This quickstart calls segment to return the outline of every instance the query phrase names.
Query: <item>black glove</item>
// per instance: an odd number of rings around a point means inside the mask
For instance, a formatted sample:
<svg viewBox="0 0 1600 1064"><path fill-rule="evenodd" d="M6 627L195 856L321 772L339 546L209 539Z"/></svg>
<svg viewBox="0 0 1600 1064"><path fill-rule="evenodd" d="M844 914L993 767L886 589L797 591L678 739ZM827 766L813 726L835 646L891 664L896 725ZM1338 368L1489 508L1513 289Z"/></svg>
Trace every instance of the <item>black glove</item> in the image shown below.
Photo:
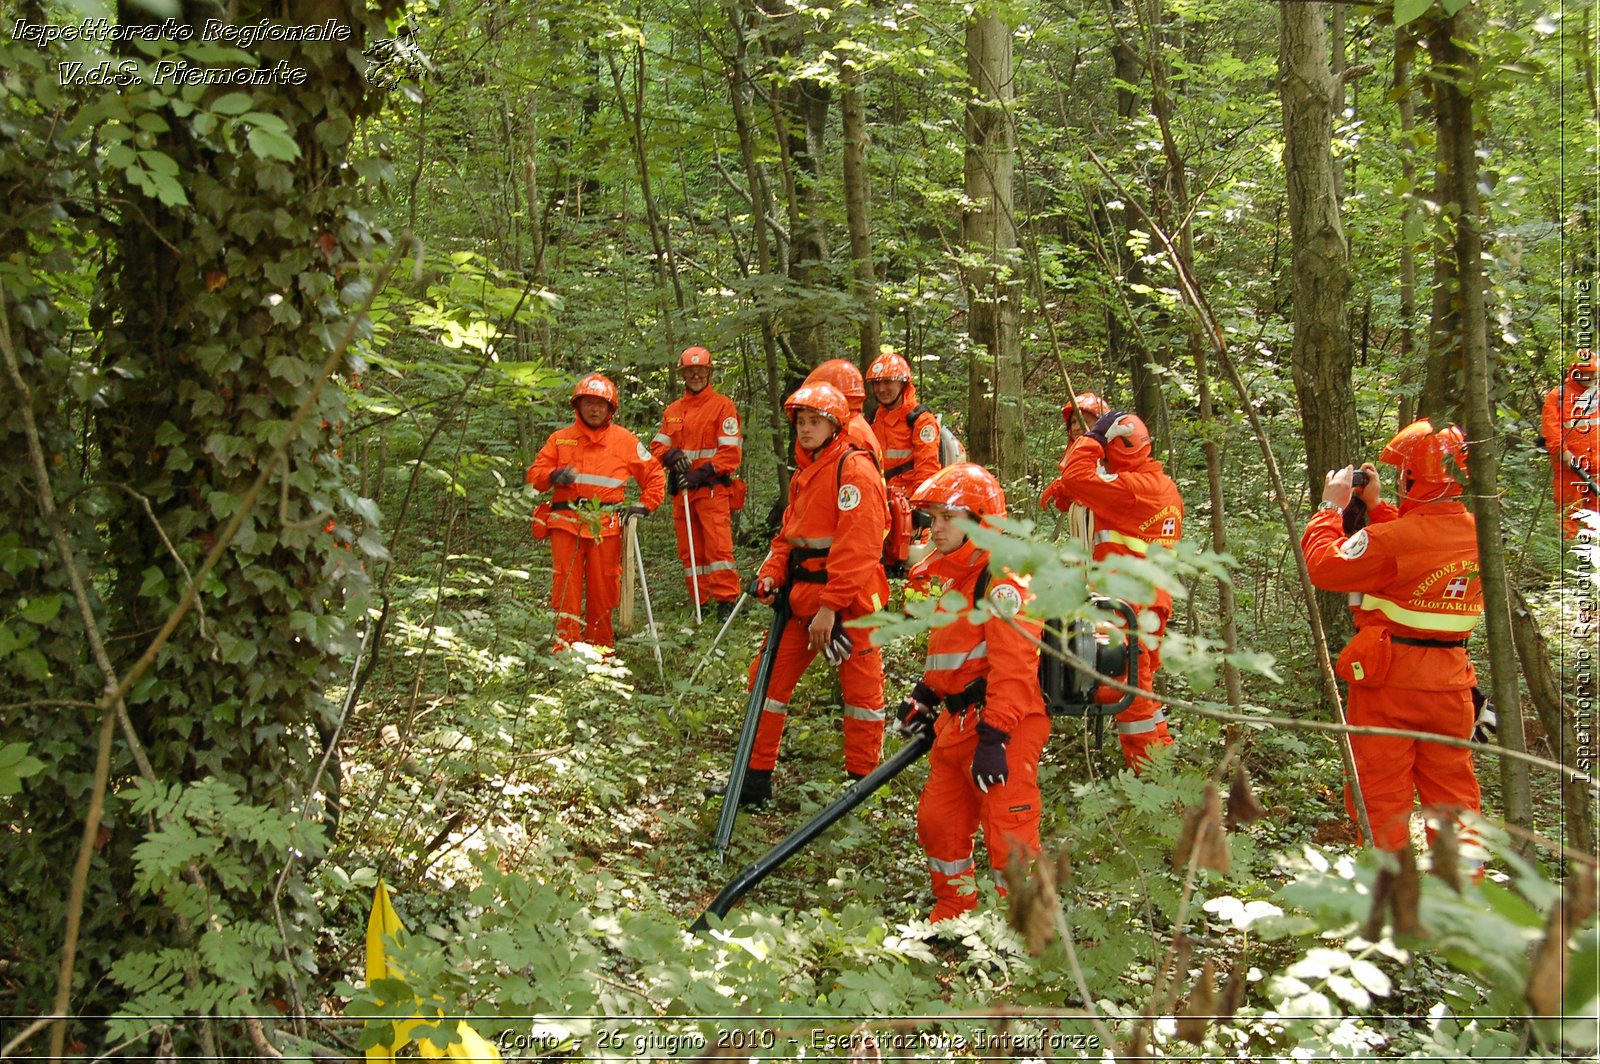
<svg viewBox="0 0 1600 1064"><path fill-rule="evenodd" d="M636 518L642 518L650 516L653 511L643 506L635 505L627 508L624 512L624 516L629 519Z"/></svg>
<svg viewBox="0 0 1600 1064"><path fill-rule="evenodd" d="M1107 442L1106 434L1116 420L1124 416L1126 412L1120 411L1111 411L1101 416L1086 434L1089 437L1094 439L1104 447Z"/></svg>
<svg viewBox="0 0 1600 1064"><path fill-rule="evenodd" d="M684 487L691 490L703 487L710 483L717 474L711 464L704 463L689 470L687 474L683 475L682 481Z"/></svg>
<svg viewBox="0 0 1600 1064"><path fill-rule="evenodd" d="M822 653L829 664L837 666L852 657L853 649L850 637L844 626L842 616L836 614L829 640L822 646Z"/></svg>
<svg viewBox="0 0 1600 1064"><path fill-rule="evenodd" d="M690 461L681 449L675 447L669 449L662 454L659 459L664 467L681 476L689 469Z"/></svg>
<svg viewBox="0 0 1600 1064"><path fill-rule="evenodd" d="M909 696L902 700L897 713L898 729L901 734L909 738L924 737L931 739L934 737L934 724L936 717L936 711L913 696Z"/></svg>
<svg viewBox="0 0 1600 1064"><path fill-rule="evenodd" d="M991 787L1002 785L1007 782L1009 774L1006 752L1006 746L1010 738L1009 734L980 721L977 726L978 744L971 765L972 778L981 791L987 793Z"/></svg>
<svg viewBox="0 0 1600 1064"><path fill-rule="evenodd" d="M575 482L578 474L572 466L566 465L560 467L553 471L550 478L552 487L566 486Z"/></svg>
<svg viewBox="0 0 1600 1064"><path fill-rule="evenodd" d="M1542 451L1548 451L1547 440L1541 435L1535 437L1533 442L1535 447Z"/></svg>
<svg viewBox="0 0 1600 1064"><path fill-rule="evenodd" d="M1477 711L1472 739L1475 742L1487 744L1494 742L1497 730L1497 715L1493 704L1482 690L1474 686L1472 690L1473 705Z"/></svg>

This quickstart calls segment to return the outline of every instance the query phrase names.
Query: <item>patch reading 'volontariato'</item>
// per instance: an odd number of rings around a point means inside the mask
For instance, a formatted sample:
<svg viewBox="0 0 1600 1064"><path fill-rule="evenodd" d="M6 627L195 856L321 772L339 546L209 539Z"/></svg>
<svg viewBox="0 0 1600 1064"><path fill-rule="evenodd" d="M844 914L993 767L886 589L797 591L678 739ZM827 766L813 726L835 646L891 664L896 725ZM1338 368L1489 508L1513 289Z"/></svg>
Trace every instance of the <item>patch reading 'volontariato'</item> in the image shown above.
<svg viewBox="0 0 1600 1064"><path fill-rule="evenodd" d="M838 509L842 512L852 510L858 506L861 500L861 491L856 485L846 484L840 487L838 498Z"/></svg>
<svg viewBox="0 0 1600 1064"><path fill-rule="evenodd" d="M1352 560L1361 557L1365 552L1369 543L1367 529L1361 529L1345 540L1339 549L1340 556L1348 560Z"/></svg>

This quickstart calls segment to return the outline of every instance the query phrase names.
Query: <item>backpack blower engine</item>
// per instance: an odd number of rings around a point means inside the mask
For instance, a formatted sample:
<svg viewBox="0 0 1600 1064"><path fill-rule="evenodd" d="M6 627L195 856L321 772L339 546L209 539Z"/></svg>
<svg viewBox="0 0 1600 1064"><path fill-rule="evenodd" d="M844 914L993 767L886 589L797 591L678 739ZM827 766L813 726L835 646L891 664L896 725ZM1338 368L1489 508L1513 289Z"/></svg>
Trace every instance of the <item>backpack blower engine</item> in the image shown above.
<svg viewBox="0 0 1600 1064"><path fill-rule="evenodd" d="M1094 595L1090 604L1111 616L1106 619L1076 619L1061 625L1045 625L1042 642L1049 649L1040 656L1040 682L1050 716L1091 717L1097 750L1103 745L1104 720L1128 708L1135 696L1106 686L1089 673L1048 651L1066 651L1083 661L1092 663L1095 672L1118 679L1130 686L1138 686L1140 647L1137 611L1126 601ZM1121 639L1112 635L1114 628L1122 634Z"/></svg>

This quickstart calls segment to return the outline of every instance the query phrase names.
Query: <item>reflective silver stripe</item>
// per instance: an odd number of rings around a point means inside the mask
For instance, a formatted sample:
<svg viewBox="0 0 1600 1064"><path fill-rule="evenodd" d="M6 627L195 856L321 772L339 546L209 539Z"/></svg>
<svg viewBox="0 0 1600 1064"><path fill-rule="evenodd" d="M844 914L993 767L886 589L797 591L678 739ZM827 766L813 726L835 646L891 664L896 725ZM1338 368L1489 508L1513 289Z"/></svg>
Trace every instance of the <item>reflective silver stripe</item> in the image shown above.
<svg viewBox="0 0 1600 1064"><path fill-rule="evenodd" d="M927 861L928 868L933 872L951 876L958 876L973 870L974 866L973 857L970 855L965 858L952 861L941 860L930 856Z"/></svg>
<svg viewBox="0 0 1600 1064"><path fill-rule="evenodd" d="M741 437L735 436L721 436L717 437L718 446L742 446L742 442Z"/></svg>
<svg viewBox="0 0 1600 1064"><path fill-rule="evenodd" d="M987 658L987 643L984 640L965 652L951 652L927 655L925 659L925 671L938 671L959 669L962 665L969 661Z"/></svg>
<svg viewBox="0 0 1600 1064"><path fill-rule="evenodd" d="M881 722L885 720L885 710L882 708L875 710L846 703L843 706L844 717L872 722Z"/></svg>
<svg viewBox="0 0 1600 1064"><path fill-rule="evenodd" d="M693 567L686 566L682 568L686 575L691 574L705 575L713 572L736 569L735 563L726 561L718 561L703 566Z"/></svg>
<svg viewBox="0 0 1600 1064"><path fill-rule="evenodd" d="M1563 424L1567 429L1600 426L1600 417L1589 417L1565 421Z"/></svg>
<svg viewBox="0 0 1600 1064"><path fill-rule="evenodd" d="M1148 552L1148 543L1142 539L1111 530L1105 530L1096 533L1094 537L1094 544L1115 543L1124 546L1142 556Z"/></svg>
<svg viewBox="0 0 1600 1064"><path fill-rule="evenodd" d="M692 461L695 460L714 458L717 452L715 448L710 449L696 450L684 450L684 456Z"/></svg>
<svg viewBox="0 0 1600 1064"><path fill-rule="evenodd" d="M885 451L885 458L890 459L908 458L912 456L912 451L909 449L889 449Z"/></svg>
<svg viewBox="0 0 1600 1064"><path fill-rule="evenodd" d="M791 546L812 549L832 548L833 537L797 537L787 538Z"/></svg>
<svg viewBox="0 0 1600 1064"><path fill-rule="evenodd" d="M658 432L653 438L652 442L670 445L672 443L672 439L668 434Z"/></svg>
<svg viewBox="0 0 1600 1064"><path fill-rule="evenodd" d="M1164 710L1159 710L1146 720L1127 722L1118 721L1117 730L1119 734L1141 734L1155 731L1157 726L1167 720Z"/></svg>
<svg viewBox="0 0 1600 1064"><path fill-rule="evenodd" d="M763 706L763 712L784 716L787 714L787 704L774 699L767 698Z"/></svg>
<svg viewBox="0 0 1600 1064"><path fill-rule="evenodd" d="M1347 594L1347 604L1352 607L1359 607L1365 593L1357 592L1352 592Z"/></svg>
<svg viewBox="0 0 1600 1064"><path fill-rule="evenodd" d="M1452 614L1413 610L1387 599L1369 593L1363 596L1359 608L1378 612L1396 622L1419 630L1452 633L1470 633L1476 625L1482 606L1477 606L1469 613Z"/></svg>
<svg viewBox="0 0 1600 1064"><path fill-rule="evenodd" d="M601 476L595 474L577 473L573 484L604 488L620 488L626 484L626 479Z"/></svg>

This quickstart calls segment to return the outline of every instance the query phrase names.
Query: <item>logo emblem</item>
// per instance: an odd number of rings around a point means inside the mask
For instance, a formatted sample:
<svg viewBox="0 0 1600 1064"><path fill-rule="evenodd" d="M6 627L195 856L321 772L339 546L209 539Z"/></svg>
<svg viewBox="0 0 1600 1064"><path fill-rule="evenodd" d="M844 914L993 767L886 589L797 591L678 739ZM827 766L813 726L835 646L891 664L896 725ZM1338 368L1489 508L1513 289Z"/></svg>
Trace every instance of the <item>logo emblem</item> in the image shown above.
<svg viewBox="0 0 1600 1064"><path fill-rule="evenodd" d="M931 420L923 425L918 434L919 439L924 443L932 443L938 438L938 426Z"/></svg>
<svg viewBox="0 0 1600 1064"><path fill-rule="evenodd" d="M1443 597L1449 599L1460 599L1466 596L1470 581L1468 577L1462 576L1450 581L1443 590Z"/></svg>
<svg viewBox="0 0 1600 1064"><path fill-rule="evenodd" d="M1165 538L1171 538L1175 536L1177 523L1175 518L1168 518L1163 522L1160 535Z"/></svg>
<svg viewBox="0 0 1600 1064"><path fill-rule="evenodd" d="M637 444L637 455L641 461L650 462L651 456L649 452L642 442Z"/></svg>
<svg viewBox="0 0 1600 1064"><path fill-rule="evenodd" d="M859 488L851 483L840 486L837 503L838 510L844 512L852 510L861 503L861 493Z"/></svg>
<svg viewBox="0 0 1600 1064"><path fill-rule="evenodd" d="M1008 618L1016 615L1021 610L1022 600L1020 591L1010 584L1000 584L990 590L988 596L993 611L999 616Z"/></svg>
<svg viewBox="0 0 1600 1064"><path fill-rule="evenodd" d="M1345 540L1338 550L1339 555L1348 560L1353 560L1363 556L1369 544L1367 529L1363 528Z"/></svg>
<svg viewBox="0 0 1600 1064"><path fill-rule="evenodd" d="M739 427L737 417L730 416L723 421L722 426L722 434L730 436L735 436L739 434Z"/></svg>

